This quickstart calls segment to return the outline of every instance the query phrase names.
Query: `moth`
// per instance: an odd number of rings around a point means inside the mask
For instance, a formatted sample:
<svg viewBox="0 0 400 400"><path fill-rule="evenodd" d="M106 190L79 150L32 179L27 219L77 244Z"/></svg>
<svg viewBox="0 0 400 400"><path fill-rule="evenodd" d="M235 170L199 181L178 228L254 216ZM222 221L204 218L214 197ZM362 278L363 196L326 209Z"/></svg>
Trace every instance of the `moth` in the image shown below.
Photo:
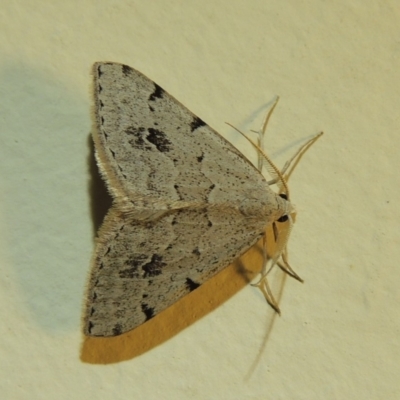
<svg viewBox="0 0 400 400"><path fill-rule="evenodd" d="M150 79L129 66L111 62L100 62L93 65L95 109L95 127L93 133L97 163L113 199L113 203L99 231L93 258L84 317L84 334L91 336L116 336L139 326L195 289L231 263L263 237L269 225L290 220L294 211L288 197L288 189L282 172L275 167L258 145L273 178L269 183L257 168L230 143ZM273 262L296 278L285 257L286 240L279 247ZM259 284L269 301L277 309L266 282L266 261ZM269 186L277 181L283 190L276 194Z"/></svg>

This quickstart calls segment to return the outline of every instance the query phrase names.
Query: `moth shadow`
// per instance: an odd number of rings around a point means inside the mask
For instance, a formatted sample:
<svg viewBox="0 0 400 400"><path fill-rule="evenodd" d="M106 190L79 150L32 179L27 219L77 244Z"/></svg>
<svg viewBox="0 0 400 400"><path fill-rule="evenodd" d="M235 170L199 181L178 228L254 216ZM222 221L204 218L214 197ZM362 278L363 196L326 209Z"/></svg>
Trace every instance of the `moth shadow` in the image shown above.
<svg viewBox="0 0 400 400"><path fill-rule="evenodd" d="M94 236L98 231L106 215L111 206L113 201L105 183L100 174L95 157L94 143L90 134L88 140L89 153L88 158L88 167L91 178L88 189L91 202L90 206L91 210Z"/></svg>
<svg viewBox="0 0 400 400"><path fill-rule="evenodd" d="M262 258L259 245L255 245L249 251L214 277L147 322L131 331L116 337L103 338L85 337L81 351L81 362L93 364L110 364L133 359L162 344L193 324L217 308L253 280L260 268Z"/></svg>

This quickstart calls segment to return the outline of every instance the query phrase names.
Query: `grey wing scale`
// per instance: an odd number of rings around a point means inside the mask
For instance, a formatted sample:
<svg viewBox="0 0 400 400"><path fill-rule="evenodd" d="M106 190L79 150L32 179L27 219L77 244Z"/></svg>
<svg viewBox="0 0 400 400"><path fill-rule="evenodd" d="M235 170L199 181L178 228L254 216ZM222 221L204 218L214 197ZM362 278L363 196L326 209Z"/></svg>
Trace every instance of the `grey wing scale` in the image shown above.
<svg viewBox="0 0 400 400"><path fill-rule="evenodd" d="M233 146L159 86L139 72L127 66L113 63L99 63L94 66L97 129L94 135L98 157L103 170L118 200L126 200L136 206L149 202L159 203L159 198L168 203L179 201L190 201L205 202L210 200L220 202L232 202L246 190L253 191L260 187L265 192L265 179L251 163ZM211 200L208 194L213 191Z"/></svg>

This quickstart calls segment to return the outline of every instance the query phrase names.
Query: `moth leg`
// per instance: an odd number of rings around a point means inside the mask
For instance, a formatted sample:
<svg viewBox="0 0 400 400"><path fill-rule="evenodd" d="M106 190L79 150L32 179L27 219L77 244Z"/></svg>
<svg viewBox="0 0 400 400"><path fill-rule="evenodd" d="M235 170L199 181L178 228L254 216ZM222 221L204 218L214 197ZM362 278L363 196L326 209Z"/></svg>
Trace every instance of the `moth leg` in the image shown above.
<svg viewBox="0 0 400 400"><path fill-rule="evenodd" d="M260 289L269 305L279 314L281 313L279 306L272 293L272 291L269 285L267 276L273 267L274 263L267 271L268 258L266 252L266 248L267 247L263 246L264 257L262 270L261 271L261 276L258 282L251 285Z"/></svg>
<svg viewBox="0 0 400 400"><path fill-rule="evenodd" d="M274 261L268 269L268 264L269 258L267 252L266 234L263 238L263 247L262 245L263 253L263 264L260 273L260 278L257 283L251 285L260 289L269 305L279 314L281 313L278 304L273 295L271 289L269 285L267 276L277 262Z"/></svg>
<svg viewBox="0 0 400 400"><path fill-rule="evenodd" d="M279 268L290 276L303 283L304 281L291 267L287 260L286 248L279 257L280 257L282 261L277 260L273 260L272 265L267 269L268 262L268 258L266 250L266 244L264 239L263 241L263 265L260 274L260 278L257 283L251 285L260 289L269 305L279 314L281 313L279 306L273 295L270 287L268 281L268 275L275 265L279 265Z"/></svg>
<svg viewBox="0 0 400 400"><path fill-rule="evenodd" d="M282 263L281 261L277 261L277 265L286 273L295 279L301 282L302 283L304 283L304 281L291 267L287 260L286 248L285 248L281 255L281 257Z"/></svg>
<svg viewBox="0 0 400 400"><path fill-rule="evenodd" d="M261 290L266 300L275 311L280 315L280 310L278 304L273 295L268 282L268 275L276 264L284 272L290 276L301 282L304 282L294 270L293 270L288 262L287 255L287 241L279 242L279 232L276 227L275 223L273 223L274 238L277 245L276 252L272 257L268 257L267 248L267 235L265 234L263 238L262 250L263 252L263 264L260 273L260 278L257 283L252 284ZM268 267L270 259L271 261L270 267Z"/></svg>

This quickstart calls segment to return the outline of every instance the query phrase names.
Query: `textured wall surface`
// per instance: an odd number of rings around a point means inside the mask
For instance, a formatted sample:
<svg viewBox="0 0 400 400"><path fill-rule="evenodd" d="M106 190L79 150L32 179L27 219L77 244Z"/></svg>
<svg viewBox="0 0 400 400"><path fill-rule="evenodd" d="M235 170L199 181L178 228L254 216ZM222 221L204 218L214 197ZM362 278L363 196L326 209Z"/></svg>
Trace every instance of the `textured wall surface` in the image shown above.
<svg viewBox="0 0 400 400"><path fill-rule="evenodd" d="M164 1L52 1L6 1L0 12L0 386L4 399L253 399L396 399L400 390L400 350L399 335L400 271L399 186L400 33L400 13L397 1L317 1L206 1L202 2ZM306 283L286 279L280 303L282 317L276 317L258 290L248 284L261 264L259 247L254 247L237 262L173 306L135 330L114 338L84 338L81 317L95 234L110 203L94 162L91 138L91 65L96 61L117 61L131 66L146 74L226 138L255 163L257 153L225 121L247 132L258 128L275 95L282 96L269 124L265 148L280 167L308 137L322 130L326 133L300 161L290 180L291 196L298 213L289 245L290 264ZM281 275L272 282L275 292L280 291Z"/></svg>

